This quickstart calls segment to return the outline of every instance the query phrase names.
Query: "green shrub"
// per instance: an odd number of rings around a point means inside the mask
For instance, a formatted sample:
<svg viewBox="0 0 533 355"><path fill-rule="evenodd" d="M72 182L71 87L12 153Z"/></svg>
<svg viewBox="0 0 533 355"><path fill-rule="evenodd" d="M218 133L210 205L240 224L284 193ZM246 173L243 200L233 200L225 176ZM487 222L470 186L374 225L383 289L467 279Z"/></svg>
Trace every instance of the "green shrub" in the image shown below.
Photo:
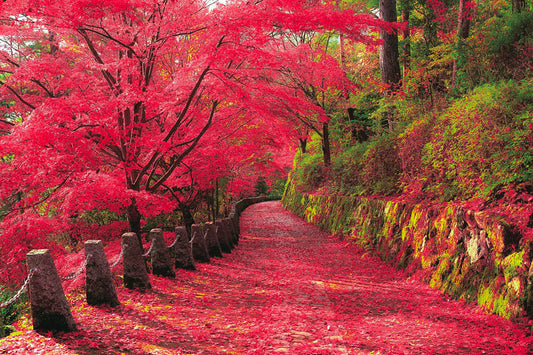
<svg viewBox="0 0 533 355"><path fill-rule="evenodd" d="M299 153L296 155L294 164L295 168L293 174L294 180L302 190L307 191L315 190L321 186L325 180L323 158L321 153L314 153L310 150L304 154Z"/></svg>
<svg viewBox="0 0 533 355"><path fill-rule="evenodd" d="M16 301L8 306L0 309L0 338L9 335L14 329L12 325L20 316L22 312L23 307L22 305L25 300L27 296L23 295L18 301ZM7 301L11 299L15 294L15 292L4 289L3 286L0 286L0 305Z"/></svg>
<svg viewBox="0 0 533 355"><path fill-rule="evenodd" d="M477 88L463 98L457 101L436 120L430 140L423 148L422 161L426 191L445 200L485 197L497 187L505 186L531 180L533 176L531 168L533 152L533 123L530 113L533 107L531 80L520 82L511 81L485 85Z"/></svg>
<svg viewBox="0 0 533 355"><path fill-rule="evenodd" d="M422 162L422 155L424 147L429 141L432 127L433 127L433 119L428 117L424 117L411 123L398 137L398 153L401 165L401 169L400 184L403 192L414 198L421 195L424 180Z"/></svg>
<svg viewBox="0 0 533 355"><path fill-rule="evenodd" d="M376 137L372 139L365 153L361 176L361 182L366 194L371 194L390 195L400 192L399 180L401 168L397 145L397 137L393 134L389 134Z"/></svg>
<svg viewBox="0 0 533 355"><path fill-rule="evenodd" d="M348 195L362 195L364 191L361 181L361 172L363 167L364 157L369 143L360 143L346 148L333 158L332 165L332 179L331 183L334 189L341 194Z"/></svg>
<svg viewBox="0 0 533 355"><path fill-rule="evenodd" d="M490 59L490 69L496 78L522 78L532 74L529 72L532 63L531 52L531 47L533 44L533 12L529 11L523 11L519 13L508 13L500 17L489 23L488 30L489 34L486 48Z"/></svg>

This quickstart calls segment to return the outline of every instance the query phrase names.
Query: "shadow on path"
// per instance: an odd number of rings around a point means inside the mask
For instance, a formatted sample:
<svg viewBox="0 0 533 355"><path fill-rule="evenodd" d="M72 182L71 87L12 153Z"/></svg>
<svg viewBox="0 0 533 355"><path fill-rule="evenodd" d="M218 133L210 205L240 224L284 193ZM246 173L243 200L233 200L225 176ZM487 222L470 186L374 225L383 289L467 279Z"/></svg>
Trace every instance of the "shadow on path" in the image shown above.
<svg viewBox="0 0 533 355"><path fill-rule="evenodd" d="M470 305L448 299L427 286L406 278L403 274L377 259L360 253L354 248L309 224L281 208L279 202L266 202L246 208L241 219L242 239L236 249L222 258L214 258L210 264L198 264L198 271L177 270L176 280L151 276L152 291L140 292L117 287L121 306L114 308L87 307L80 292L68 295L80 332L53 336L36 334L22 322L17 333L0 341L0 353L19 354L45 353L58 354L287 354L528 354L532 341L519 326L495 316L485 314Z"/></svg>

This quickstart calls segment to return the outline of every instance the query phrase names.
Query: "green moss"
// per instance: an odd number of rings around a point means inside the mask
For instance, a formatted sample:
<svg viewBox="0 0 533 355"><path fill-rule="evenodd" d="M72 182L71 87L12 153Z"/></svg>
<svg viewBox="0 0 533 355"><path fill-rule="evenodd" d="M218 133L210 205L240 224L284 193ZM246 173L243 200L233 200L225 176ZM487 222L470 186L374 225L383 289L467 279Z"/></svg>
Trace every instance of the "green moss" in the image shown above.
<svg viewBox="0 0 533 355"><path fill-rule="evenodd" d="M311 195L302 193L288 185L282 202L284 206L330 232L348 235L350 241L366 250L371 250L396 266L410 272L422 270L431 286L437 288L455 298L478 303L489 311L511 319L518 316L522 308L533 309L533 296L529 297L529 292L533 294L532 288L526 286L524 276L528 268L524 263L529 249L523 246L517 251L507 256L495 250L483 259L472 264L467 256L463 243L458 243L459 237L449 231L456 231L455 220L456 208L450 205L440 212L419 205L411 206L395 202L353 197ZM493 235L501 232L502 221L488 222L493 229Z"/></svg>
<svg viewBox="0 0 533 355"><path fill-rule="evenodd" d="M480 290L478 297L478 304L484 308L485 309L492 309L495 301L495 296L493 288L491 285L486 285L488 286L483 285Z"/></svg>
<svg viewBox="0 0 533 355"><path fill-rule="evenodd" d="M419 221L422 216L423 212L422 207L417 206L412 210L411 215L409 221L409 227L411 228L416 227Z"/></svg>
<svg viewBox="0 0 533 355"><path fill-rule="evenodd" d="M450 261L450 255L446 254L440 256L438 265L436 269L433 273L430 282L430 286L435 288L442 289L445 280L449 274L451 270L452 263Z"/></svg>
<svg viewBox="0 0 533 355"><path fill-rule="evenodd" d="M505 280L506 282L510 282L514 277L518 276L519 272L518 271L519 268L523 268L525 249L511 254L504 258L501 264L501 266L503 269Z"/></svg>

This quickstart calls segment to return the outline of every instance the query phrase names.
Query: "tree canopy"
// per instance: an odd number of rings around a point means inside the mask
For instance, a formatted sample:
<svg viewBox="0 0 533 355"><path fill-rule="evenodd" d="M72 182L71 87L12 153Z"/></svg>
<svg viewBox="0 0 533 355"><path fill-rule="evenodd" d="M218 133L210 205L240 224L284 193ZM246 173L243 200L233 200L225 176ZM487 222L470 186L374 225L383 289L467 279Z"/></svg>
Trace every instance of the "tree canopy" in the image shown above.
<svg viewBox="0 0 533 355"><path fill-rule="evenodd" d="M313 32L335 32L362 43L377 44L371 30L382 23L373 16L339 8L334 2L292 1L231 1L226 4L210 4L204 1L144 0L118 0L20 1L3 1L0 7L1 38L0 55L2 110L0 145L0 197L3 219L0 225L0 253L7 256L7 267L16 266L29 248L49 246L57 238L86 238L95 231L88 216L99 211L127 216L128 228L139 234L144 218L175 209L199 192L211 189L217 179L232 176L234 193L247 187L247 175L282 169L290 163L290 158L273 159L274 154L286 148L298 126L296 119L329 121L324 96L347 89L344 71L322 46L290 42L287 38ZM115 233L127 226L118 218L99 231L104 235ZM312 72L326 65L331 75L326 83L319 72Z"/></svg>

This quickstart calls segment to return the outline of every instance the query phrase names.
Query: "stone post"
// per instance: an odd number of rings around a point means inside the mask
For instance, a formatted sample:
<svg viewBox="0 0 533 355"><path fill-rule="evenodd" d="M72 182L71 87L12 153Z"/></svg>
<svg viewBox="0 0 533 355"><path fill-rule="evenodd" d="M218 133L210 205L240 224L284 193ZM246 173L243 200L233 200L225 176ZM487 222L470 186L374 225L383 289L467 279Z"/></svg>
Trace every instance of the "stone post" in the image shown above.
<svg viewBox="0 0 533 355"><path fill-rule="evenodd" d="M150 231L150 235L153 246L151 253L152 267L152 274L157 275L174 278L175 274L172 261L170 256L168 247L165 241L163 236L163 232L161 228L157 228Z"/></svg>
<svg viewBox="0 0 533 355"><path fill-rule="evenodd" d="M130 289L139 288L150 289L151 287L144 259L142 254L142 250L136 234L131 232L122 234L123 262L124 286Z"/></svg>
<svg viewBox="0 0 533 355"><path fill-rule="evenodd" d="M34 269L36 269L29 283L29 294L33 327L36 332L72 331L76 331L77 327L73 318L70 307L66 299L56 267L48 249L39 249L28 252L26 260L29 272Z"/></svg>
<svg viewBox="0 0 533 355"><path fill-rule="evenodd" d="M234 238L234 242L237 246L239 242L240 232L238 226L239 224L239 220L236 214L230 214L228 217L229 224Z"/></svg>
<svg viewBox="0 0 533 355"><path fill-rule="evenodd" d="M207 230L207 242L208 252L210 257L223 257L222 251L221 248L219 241L217 237L217 231L218 227L212 223L211 222L207 223L206 223L205 227Z"/></svg>
<svg viewBox="0 0 533 355"><path fill-rule="evenodd" d="M196 270L194 260L192 254L192 250L191 245L189 242L187 231L185 226L179 226L175 228L176 238L172 246L173 246L172 250L175 258L175 267L177 268L189 270Z"/></svg>
<svg viewBox="0 0 533 355"><path fill-rule="evenodd" d="M224 218L222 221L227 234L234 248L238 245L237 244L234 232L233 233L232 223L230 219L228 218Z"/></svg>
<svg viewBox="0 0 533 355"><path fill-rule="evenodd" d="M220 220L216 220L214 225L218 227L217 232L217 237L221 246L222 251L225 253L231 253L232 248L233 250L233 245L224 227L224 223Z"/></svg>
<svg viewBox="0 0 533 355"><path fill-rule="evenodd" d="M108 262L105 253L102 241L100 240L89 240L84 243L85 249L85 258L87 259L86 274L86 297L88 305L96 305L107 304L114 307L120 304L118 298Z"/></svg>
<svg viewBox="0 0 533 355"><path fill-rule="evenodd" d="M228 218L225 218L221 220L221 221L226 234L226 238L228 239L230 244L233 250L236 246L235 239Z"/></svg>
<svg viewBox="0 0 533 355"><path fill-rule="evenodd" d="M192 247L193 257L195 261L202 263L209 263L210 259L206 242L205 237L205 232L201 225L193 224L191 229L192 239Z"/></svg>

